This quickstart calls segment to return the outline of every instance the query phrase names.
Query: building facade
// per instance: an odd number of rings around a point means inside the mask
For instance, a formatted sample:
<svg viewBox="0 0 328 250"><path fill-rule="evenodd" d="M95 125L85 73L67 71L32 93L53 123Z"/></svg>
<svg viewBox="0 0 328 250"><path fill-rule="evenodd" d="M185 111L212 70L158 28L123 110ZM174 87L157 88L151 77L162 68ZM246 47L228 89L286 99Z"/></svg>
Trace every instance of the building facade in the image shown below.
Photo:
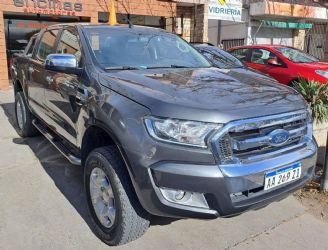
<svg viewBox="0 0 328 250"><path fill-rule="evenodd" d="M232 21L225 21L209 20L209 42L216 44L223 44L224 48L228 48L234 46L248 44L277 44L293 46L303 50L323 60L328 59L327 25L328 21L328 11L324 4L321 4L321 1L305 0L243 0L242 13L241 21L236 22Z"/></svg>
<svg viewBox="0 0 328 250"><path fill-rule="evenodd" d="M102 23L108 21L109 0L0 0L0 90L8 89L9 85L9 77L8 70L9 62L13 54L17 52L21 52L25 47L30 37L41 29L55 23L79 22ZM171 31L180 35L189 41L195 41L202 42L207 40L207 17L204 13L206 12L205 0L115 0L118 23L127 23L127 19L131 20L133 24L162 28Z"/></svg>

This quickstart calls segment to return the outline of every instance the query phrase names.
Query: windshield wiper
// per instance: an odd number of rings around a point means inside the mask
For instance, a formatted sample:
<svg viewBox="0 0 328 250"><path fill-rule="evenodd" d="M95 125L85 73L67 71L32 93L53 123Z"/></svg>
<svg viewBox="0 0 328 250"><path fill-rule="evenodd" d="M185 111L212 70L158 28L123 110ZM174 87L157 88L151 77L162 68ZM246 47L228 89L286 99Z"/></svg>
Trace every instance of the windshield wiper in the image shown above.
<svg viewBox="0 0 328 250"><path fill-rule="evenodd" d="M192 67L181 65L177 65L173 64L169 66L165 65L166 66L150 66L146 68L148 69L154 69L169 68L192 68Z"/></svg>
<svg viewBox="0 0 328 250"><path fill-rule="evenodd" d="M107 67L104 69L109 70L139 70L140 68L132 66L116 66L114 67Z"/></svg>
<svg viewBox="0 0 328 250"><path fill-rule="evenodd" d="M192 67L181 65L177 65L173 64L172 63L171 68L190 68Z"/></svg>

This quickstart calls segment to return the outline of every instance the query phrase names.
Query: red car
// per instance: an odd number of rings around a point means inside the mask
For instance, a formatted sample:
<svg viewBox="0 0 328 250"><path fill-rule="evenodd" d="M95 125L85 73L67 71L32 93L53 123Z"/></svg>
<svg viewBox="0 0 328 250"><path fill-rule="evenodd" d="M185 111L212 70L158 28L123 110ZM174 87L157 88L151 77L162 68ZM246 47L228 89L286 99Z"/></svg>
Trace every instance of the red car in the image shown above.
<svg viewBox="0 0 328 250"><path fill-rule="evenodd" d="M328 63L320 62L318 59L295 48L279 45L251 45L249 46L245 46L235 47L228 50L231 53L249 67L253 69L257 70L274 78L282 84L290 85L295 81L301 78L311 81L312 80L320 82L324 84L328 83Z"/></svg>

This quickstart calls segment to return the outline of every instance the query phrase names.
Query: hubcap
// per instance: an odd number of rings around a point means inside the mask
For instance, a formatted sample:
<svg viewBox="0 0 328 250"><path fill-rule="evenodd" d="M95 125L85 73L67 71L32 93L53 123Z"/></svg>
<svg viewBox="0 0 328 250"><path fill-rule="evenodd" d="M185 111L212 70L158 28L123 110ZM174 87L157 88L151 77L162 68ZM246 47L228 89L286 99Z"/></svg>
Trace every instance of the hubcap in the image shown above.
<svg viewBox="0 0 328 250"><path fill-rule="evenodd" d="M116 212L113 190L111 185L107 176L103 170L99 168L94 168L91 173L90 178L90 194L93 207L97 217L100 222L104 227L109 228L113 226L115 220Z"/></svg>
<svg viewBox="0 0 328 250"><path fill-rule="evenodd" d="M25 121L26 117L25 119L25 113L23 112L24 106L23 108L21 104L18 100L17 102L16 109L17 119L18 125L20 129L24 129L23 128Z"/></svg>

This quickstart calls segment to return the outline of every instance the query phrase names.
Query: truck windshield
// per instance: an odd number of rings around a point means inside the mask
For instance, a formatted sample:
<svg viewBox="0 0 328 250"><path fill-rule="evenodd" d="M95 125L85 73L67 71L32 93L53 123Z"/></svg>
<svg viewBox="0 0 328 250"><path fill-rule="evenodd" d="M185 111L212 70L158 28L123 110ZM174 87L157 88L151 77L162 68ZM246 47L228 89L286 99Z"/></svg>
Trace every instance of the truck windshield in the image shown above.
<svg viewBox="0 0 328 250"><path fill-rule="evenodd" d="M203 68L211 66L209 62L198 52L186 42L175 35L168 33L136 28L128 29L124 28L120 29L105 27L99 27L85 28L84 31L92 51L98 63L103 67L107 69L139 69L162 68Z"/></svg>

